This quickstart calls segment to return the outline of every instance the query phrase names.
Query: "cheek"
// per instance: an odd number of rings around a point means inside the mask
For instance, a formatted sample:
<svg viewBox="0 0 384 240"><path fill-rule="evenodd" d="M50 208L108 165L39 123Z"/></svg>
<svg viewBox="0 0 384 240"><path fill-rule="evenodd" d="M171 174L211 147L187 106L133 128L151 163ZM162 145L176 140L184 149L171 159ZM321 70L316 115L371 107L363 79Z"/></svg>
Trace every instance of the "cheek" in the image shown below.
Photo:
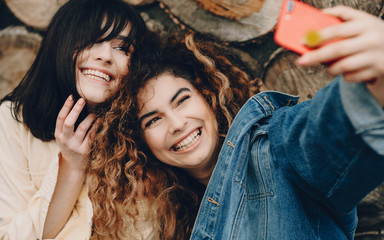
<svg viewBox="0 0 384 240"><path fill-rule="evenodd" d="M207 124L209 124L210 131L212 135L212 138L218 138L219 133L218 132L218 123L215 115L211 109L209 108L207 108L206 117L205 119L207 119Z"/></svg>
<svg viewBox="0 0 384 240"><path fill-rule="evenodd" d="M85 49L81 51L77 56L76 58L76 52L73 56L73 60L76 61L76 67L78 67L85 64L89 59L90 55L90 51L87 49Z"/></svg>
<svg viewBox="0 0 384 240"><path fill-rule="evenodd" d="M218 138L219 135L218 130L218 124L215 116L213 114L211 117L210 125L211 123L212 133L214 138L218 137L216 138Z"/></svg>
<svg viewBox="0 0 384 240"><path fill-rule="evenodd" d="M204 101L202 101L202 104L204 104L204 108L202 108L206 111L201 111L201 109L200 108L200 112L203 112L203 118L206 119L207 122L210 126L213 132L219 133L218 132L218 125L217 121L216 116L210 106Z"/></svg>
<svg viewBox="0 0 384 240"><path fill-rule="evenodd" d="M130 60L128 56L124 56L126 57L121 57L118 61L117 59L118 67L119 75L122 76L127 75L129 71Z"/></svg>
<svg viewBox="0 0 384 240"><path fill-rule="evenodd" d="M151 151L156 155L156 152L160 150L161 150L163 141L163 139L160 132L156 131L151 131L146 133L145 132L144 137L145 141Z"/></svg>
<svg viewBox="0 0 384 240"><path fill-rule="evenodd" d="M76 89L80 96L83 97L84 97L81 88L82 90L82 84L81 86L82 82L80 77L80 73L77 67L75 72L76 82Z"/></svg>

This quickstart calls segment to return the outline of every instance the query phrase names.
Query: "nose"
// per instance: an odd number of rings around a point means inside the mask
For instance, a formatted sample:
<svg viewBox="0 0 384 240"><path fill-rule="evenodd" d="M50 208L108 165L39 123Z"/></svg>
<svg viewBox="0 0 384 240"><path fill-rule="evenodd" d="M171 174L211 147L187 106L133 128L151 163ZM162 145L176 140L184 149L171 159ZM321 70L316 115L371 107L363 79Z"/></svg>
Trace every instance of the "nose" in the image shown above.
<svg viewBox="0 0 384 240"><path fill-rule="evenodd" d="M168 116L169 120L169 125L168 129L170 134L175 134L178 132L182 132L187 124L187 119L183 116L180 114L176 112L175 112Z"/></svg>
<svg viewBox="0 0 384 240"><path fill-rule="evenodd" d="M107 63L107 64L111 64L112 62L112 49L110 46L109 42L100 42L102 43L97 43L91 48L93 48L92 55L93 53L93 58L97 61L101 61Z"/></svg>

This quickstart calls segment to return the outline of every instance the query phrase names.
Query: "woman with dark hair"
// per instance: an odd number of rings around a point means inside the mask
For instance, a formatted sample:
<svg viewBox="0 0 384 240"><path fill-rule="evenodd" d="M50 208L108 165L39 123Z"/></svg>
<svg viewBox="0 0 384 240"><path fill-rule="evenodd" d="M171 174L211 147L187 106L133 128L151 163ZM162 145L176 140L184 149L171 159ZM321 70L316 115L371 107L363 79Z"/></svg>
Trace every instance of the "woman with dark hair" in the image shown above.
<svg viewBox="0 0 384 240"><path fill-rule="evenodd" d="M158 51L154 50L152 55L143 55L132 62L132 75L127 79L136 79L129 85L124 81L109 111L104 115L101 127L91 148L89 181L90 198L94 205L95 236L119 237L113 233L105 236L109 229L126 229L125 222L119 220L126 216L135 219L145 218L152 221L157 235L162 239L352 239L357 223L356 206L361 199L384 180L383 124L384 116L384 69L375 63L384 61L384 54L374 55L375 61L364 59L364 52L373 49L383 51L383 45L369 45L371 39L364 36L377 36L373 41L383 42L384 37L381 33L384 23L365 13L347 8L335 8L329 12L347 21L330 34L330 28L324 32L329 39L342 35L345 39L334 44L348 48L348 44L361 47L357 54L360 61L348 69L353 72L343 72L348 79L355 73L354 81L359 83L350 83L339 77L317 93L314 99L297 104L297 97L273 91L260 92L260 83L248 81L247 75L233 64L217 44L196 40L190 35L183 40L168 39ZM322 56L325 61L334 60L336 64L349 58L355 58L355 48L350 48L350 55L342 56L327 51ZM371 75L359 75L362 66L374 70ZM355 24L365 22L365 28L355 29ZM299 60L311 65L315 58L304 59ZM149 213L140 209L153 209ZM358 20L349 25L351 19Z"/></svg>
<svg viewBox="0 0 384 240"><path fill-rule="evenodd" d="M87 187L84 183L86 173L87 155L89 151L89 141L95 119L95 113L99 105L106 102L116 91L122 76L128 73L132 52L140 50L149 34L144 22L137 11L124 1L118 0L71 0L60 8L51 21L33 65L17 87L1 101L0 130L0 239L40 239L44 238L67 239L90 239L92 208L87 195Z"/></svg>

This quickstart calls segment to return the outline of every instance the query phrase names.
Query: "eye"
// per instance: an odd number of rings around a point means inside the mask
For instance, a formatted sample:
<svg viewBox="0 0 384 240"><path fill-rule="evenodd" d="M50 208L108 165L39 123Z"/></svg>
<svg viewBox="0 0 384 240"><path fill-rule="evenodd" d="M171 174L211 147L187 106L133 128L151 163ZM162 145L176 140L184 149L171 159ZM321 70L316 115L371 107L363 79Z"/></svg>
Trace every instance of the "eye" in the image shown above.
<svg viewBox="0 0 384 240"><path fill-rule="evenodd" d="M144 129L150 128L149 127L159 120L161 119L158 117L154 117L154 118L150 120L146 123L145 122Z"/></svg>
<svg viewBox="0 0 384 240"><path fill-rule="evenodd" d="M177 106L181 105L181 104L192 96L189 95L185 95L187 96L183 96L177 103Z"/></svg>
<svg viewBox="0 0 384 240"><path fill-rule="evenodd" d="M129 46L127 43L120 39L112 39L111 42L111 47L116 50L120 51L124 53L128 56L132 53L133 47L130 43Z"/></svg>
<svg viewBox="0 0 384 240"><path fill-rule="evenodd" d="M130 51L129 47L119 46L118 47L114 47L114 49L124 52L128 57L131 53L130 52Z"/></svg>

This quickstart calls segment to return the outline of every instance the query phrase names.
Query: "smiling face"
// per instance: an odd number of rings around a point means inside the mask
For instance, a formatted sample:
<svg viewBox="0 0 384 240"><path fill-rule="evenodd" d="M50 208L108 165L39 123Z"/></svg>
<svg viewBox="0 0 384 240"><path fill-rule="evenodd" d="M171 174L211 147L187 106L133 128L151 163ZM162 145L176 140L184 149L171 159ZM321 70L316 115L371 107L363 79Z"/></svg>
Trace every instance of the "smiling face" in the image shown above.
<svg viewBox="0 0 384 240"><path fill-rule="evenodd" d="M76 86L80 96L86 99L89 104L96 104L104 102L110 95L114 93L122 77L128 73L128 67L131 51L132 53L133 48L127 49L123 47L124 41L122 40L128 36L130 28L126 27L120 34L118 37L109 41L105 41L93 44L91 47L85 49L78 55L76 63Z"/></svg>
<svg viewBox="0 0 384 240"><path fill-rule="evenodd" d="M191 173L192 177L202 172L212 171L217 159L218 145L219 141L218 134L218 126L216 118L212 110L203 97L187 79L176 77L169 73L164 73L150 80L143 89L140 90L138 95L139 103L142 107L138 115L144 138L148 146L154 155L161 161L170 165L182 168Z"/></svg>

